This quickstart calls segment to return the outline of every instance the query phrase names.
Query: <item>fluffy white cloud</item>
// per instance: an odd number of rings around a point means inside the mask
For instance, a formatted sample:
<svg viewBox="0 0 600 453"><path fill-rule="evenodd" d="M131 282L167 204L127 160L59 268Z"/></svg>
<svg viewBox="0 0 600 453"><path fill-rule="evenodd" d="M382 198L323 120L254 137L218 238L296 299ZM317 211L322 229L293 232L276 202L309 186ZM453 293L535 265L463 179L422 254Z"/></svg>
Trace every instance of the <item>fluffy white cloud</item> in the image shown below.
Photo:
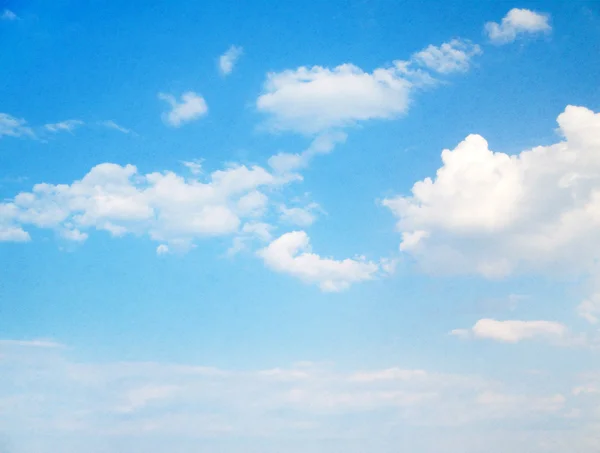
<svg viewBox="0 0 600 453"><path fill-rule="evenodd" d="M270 243L267 247L257 252L268 267L278 272L290 274L308 283L318 284L322 291L335 292L346 289L353 283L374 279L379 269L379 265L373 262L367 261L363 258L338 260L323 257L311 252L310 239L304 231L295 231L284 234Z"/></svg>
<svg viewBox="0 0 600 453"><path fill-rule="evenodd" d="M440 47L432 45L413 55L413 60L422 65L434 71L444 74L454 72L465 72L470 68L471 60L473 57L482 53L481 48L467 41L458 39L455 39L447 43L443 43Z"/></svg>
<svg viewBox="0 0 600 453"><path fill-rule="evenodd" d="M114 236L119 236L129 233L148 236L152 239L177 248L190 247L196 239L207 236L235 234L244 218L255 218L260 215L267 202L267 197L257 190L261 187L271 187L280 186L294 180L293 176L276 176L260 167L233 166L211 173L204 182L194 178L188 179L169 171L158 173L140 174L135 166L105 163L93 167L82 179L69 184L36 184L31 192L21 192L11 200L0 203L0 239L18 241L29 240L29 235L22 227L29 225L41 228L51 228L68 240L83 241L87 236L86 230L103 230ZM158 254L166 249L159 247Z"/></svg>
<svg viewBox="0 0 600 453"><path fill-rule="evenodd" d="M132 132L131 130L122 126L121 126L112 120L108 120L100 122L100 126L101 125L110 129L113 129L123 133L128 134Z"/></svg>
<svg viewBox="0 0 600 453"><path fill-rule="evenodd" d="M493 22L488 22L485 26L485 30L490 40L495 43L500 44L508 43L514 41L518 35L525 34L532 34L551 31L551 27L549 23L549 15L532 11L527 9L521 9L515 8L510 10L502 20L500 24Z"/></svg>
<svg viewBox="0 0 600 453"><path fill-rule="evenodd" d="M431 272L477 273L490 277L502 277L518 270L525 271L557 270L588 273L600 255L600 115L582 107L569 106L558 117L559 129L564 138L561 142L548 146L541 146L512 155L491 151L485 139L478 135L470 135L453 150L442 151L442 165L437 171L435 178L427 178L414 184L411 195L388 198L382 202L398 217L397 227L402 235L401 251L414 257L423 268Z"/></svg>
<svg viewBox="0 0 600 453"><path fill-rule="evenodd" d="M18 16L12 11L8 9L5 9L0 17L0 19L4 20L8 20L10 21L18 19Z"/></svg>
<svg viewBox="0 0 600 453"><path fill-rule="evenodd" d="M203 97L192 91L188 91L181 95L181 100L179 103L174 96L169 94L161 93L158 94L159 99L166 101L172 109L168 112L163 113L162 118L165 123L173 127L179 127L186 123L193 121L207 114L208 108L206 103Z"/></svg>
<svg viewBox="0 0 600 453"><path fill-rule="evenodd" d="M242 56L244 48L232 45L224 54L219 57L219 69L222 75L227 75L231 73L238 59Z"/></svg>
<svg viewBox="0 0 600 453"><path fill-rule="evenodd" d="M492 319L481 319L470 329L455 329L450 334L465 338L471 337L485 339L489 339L502 342L515 343L522 341L536 338L549 339L563 339L567 333L567 328L562 324L556 322L544 321L526 321L514 320L500 321Z"/></svg>
<svg viewBox="0 0 600 453"><path fill-rule="evenodd" d="M397 67L375 69L371 74L352 64L344 64L331 69L319 66L303 67L278 73L269 73L262 94L257 101L257 110L270 115L269 126L277 130L289 130L311 134L334 128L346 127L363 120L392 118L404 113L408 109L409 97L412 84Z"/></svg>
<svg viewBox="0 0 600 453"><path fill-rule="evenodd" d="M438 73L465 72L470 66L471 58L482 52L480 47L462 39L455 39L438 47L432 45L414 55L408 60L396 60L389 66L377 68L370 72L348 63L331 68L319 66L307 67L269 73L262 92L256 102L257 110L268 115L266 126L274 130L285 130L312 135L348 127L367 120L397 118L408 110L412 94L419 88L437 83L429 71ZM299 155L284 155L281 159L284 164L298 165Z"/></svg>
<svg viewBox="0 0 600 453"><path fill-rule="evenodd" d="M26 120L14 117L6 113L0 113L0 139L3 136L19 137L24 136L28 136L33 137L34 135L33 130L27 126Z"/></svg>
<svg viewBox="0 0 600 453"><path fill-rule="evenodd" d="M84 124L84 122L80 120L76 120L72 119L73 120L68 120L57 123L48 124L44 125L45 129L53 133L58 133L56 132L64 131L71 132L78 127Z"/></svg>

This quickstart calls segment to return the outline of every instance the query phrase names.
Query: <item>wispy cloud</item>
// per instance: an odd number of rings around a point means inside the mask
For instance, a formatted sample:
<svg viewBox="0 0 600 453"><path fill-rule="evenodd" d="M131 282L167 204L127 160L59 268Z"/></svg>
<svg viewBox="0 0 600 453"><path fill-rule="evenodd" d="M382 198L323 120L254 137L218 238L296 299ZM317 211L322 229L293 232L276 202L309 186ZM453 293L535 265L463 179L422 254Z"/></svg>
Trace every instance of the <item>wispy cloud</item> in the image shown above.
<svg viewBox="0 0 600 453"><path fill-rule="evenodd" d="M74 119L63 121L62 122L47 124L43 127L50 132L55 133L59 132L64 131L71 133L77 128L85 124L83 121Z"/></svg>
<svg viewBox="0 0 600 453"><path fill-rule="evenodd" d="M6 8L0 16L0 19L3 20L13 21L18 19L18 16L12 11Z"/></svg>
<svg viewBox="0 0 600 453"><path fill-rule="evenodd" d="M238 59L242 56L244 48L232 45L224 54L219 57L219 69L222 75L229 75L234 68L236 64Z"/></svg>
<svg viewBox="0 0 600 453"><path fill-rule="evenodd" d="M27 125L27 121L21 118L17 118L9 114L5 113L0 113L0 139L4 136L17 137L27 136L31 137L35 137L33 130Z"/></svg>
<svg viewBox="0 0 600 453"><path fill-rule="evenodd" d="M121 126L112 120L108 120L104 121L101 121L99 124L103 126L123 133L128 134L132 132L131 129L126 128L122 126Z"/></svg>

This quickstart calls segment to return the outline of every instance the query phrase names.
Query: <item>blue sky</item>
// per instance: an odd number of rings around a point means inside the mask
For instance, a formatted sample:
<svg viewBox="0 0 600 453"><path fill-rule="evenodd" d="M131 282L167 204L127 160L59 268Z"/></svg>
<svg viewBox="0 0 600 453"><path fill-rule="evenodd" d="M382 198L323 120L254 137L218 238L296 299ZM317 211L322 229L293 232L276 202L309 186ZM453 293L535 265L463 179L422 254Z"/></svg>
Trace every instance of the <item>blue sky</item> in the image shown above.
<svg viewBox="0 0 600 453"><path fill-rule="evenodd" d="M78 2L0 1L0 99L0 453L91 452L375 452L596 452L600 446L600 270L600 104L599 73L600 12L595 2L453 2L333 1L316 3L230 2Z"/></svg>

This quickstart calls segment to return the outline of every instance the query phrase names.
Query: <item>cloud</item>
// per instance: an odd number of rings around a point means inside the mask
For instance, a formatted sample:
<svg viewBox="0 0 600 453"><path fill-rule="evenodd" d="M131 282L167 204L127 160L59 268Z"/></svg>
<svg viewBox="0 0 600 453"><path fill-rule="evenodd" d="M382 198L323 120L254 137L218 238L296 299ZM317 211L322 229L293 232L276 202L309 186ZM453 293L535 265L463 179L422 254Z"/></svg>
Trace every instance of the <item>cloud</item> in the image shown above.
<svg viewBox="0 0 600 453"><path fill-rule="evenodd" d="M353 126L368 120L398 118L407 112L413 95L417 89L432 86L438 82L429 71L441 74L456 72L466 72L469 68L473 57L481 53L481 48L465 40L455 39L438 47L432 45L414 55L408 60L396 60L390 65L368 72L353 64L347 63L331 68L319 66L303 67L268 73L261 93L256 102L257 110L267 115L266 126L275 131L289 131L310 135L316 135ZM289 160L294 155L285 155Z"/></svg>
<svg viewBox="0 0 600 453"><path fill-rule="evenodd" d="M6 113L0 113L0 139L4 136L16 137L20 137L25 136L34 137L35 135L30 127L27 126L26 120L22 119L16 118Z"/></svg>
<svg viewBox="0 0 600 453"><path fill-rule="evenodd" d="M418 430L418 437L442 436L448 432L482 433L485 441L489 441L488 424L496 431L510 423L520 433L551 423L552 432L571 433L572 425L563 419L573 408L581 411L577 427L597 419L592 407L587 412L586 397L571 396L575 387L593 388L595 381L568 378L562 385L543 376L530 376L515 389L513 384L467 374L457 374L398 366L364 369L357 367L341 370L331 365L307 363L235 371L187 364L124 361L98 363L74 361L58 350L32 349L3 347L0 363L0 417L3 421L3 430L22 450L42 452L64 451L65 440L82 447L75 439L122 439L131 449L144 450L138 439L166 446L151 451L186 450L177 443L180 438L197 439L210 436L211 444L218 449L222 440L230 445L232 438L243 438L244 447L256 440L269 440L280 447L282 440L335 438L355 444L363 439L383 438L397 446L396 439L390 435L400 429ZM444 452L480 452L480 447L466 448L462 442L457 445L448 444ZM542 429L535 443L547 438L548 432ZM26 448L32 436L40 448ZM439 451L435 444L430 444L426 451ZM368 451L362 448L347 451Z"/></svg>
<svg viewBox="0 0 600 453"><path fill-rule="evenodd" d="M191 173L196 176L202 173L202 160L200 159L195 159L197 160L189 161L185 161L181 162L190 172Z"/></svg>
<svg viewBox="0 0 600 453"><path fill-rule="evenodd" d="M548 14L535 12L527 9L512 8L502 20L500 24L493 22L486 23L485 27L485 31L491 41L496 44L503 44L513 42L519 35L528 34L547 33L551 31Z"/></svg>
<svg viewBox="0 0 600 453"><path fill-rule="evenodd" d="M309 134L314 134L329 129L346 127L367 119L387 119L395 117L406 112L409 102L409 95L412 85L395 66L387 69L379 68L369 73L352 64L344 64L331 69L319 66L303 67L278 73L268 73L263 92L257 101L257 110L270 115L269 126L276 130L289 130Z"/></svg>
<svg viewBox="0 0 600 453"><path fill-rule="evenodd" d="M98 123L101 125L108 128L116 130L125 134L128 134L132 132L131 130L121 126L112 120L108 120Z"/></svg>
<svg viewBox="0 0 600 453"><path fill-rule="evenodd" d="M73 130L80 126L84 124L84 122L80 120L68 120L57 123L43 125L45 129L53 133L56 133L62 131L66 131L72 133Z"/></svg>
<svg viewBox="0 0 600 453"><path fill-rule="evenodd" d="M413 257L425 271L441 273L474 273L493 278L503 277L519 271L556 271L588 274L600 255L598 232L600 224L600 115L583 107L568 106L558 117L559 130L564 140L552 145L540 146L512 155L491 151L485 139L478 135L470 135L453 150L442 151L442 165L433 177L414 183L411 195L387 198L383 202L398 219L397 227L402 236L401 251Z"/></svg>
<svg viewBox="0 0 600 453"><path fill-rule="evenodd" d="M316 284L325 292L336 292L344 290L354 283L374 279L379 269L379 265L373 262L367 261L363 258L338 260L323 257L311 252L309 236L303 231L295 231L284 234L270 243L267 247L259 251L258 255L263 259L267 267L275 271L288 274L298 278L307 283Z"/></svg>
<svg viewBox="0 0 600 453"><path fill-rule="evenodd" d="M169 253L169 249L168 245L164 244L160 244L157 248L156 251L157 255L163 255Z"/></svg>
<svg viewBox="0 0 600 453"><path fill-rule="evenodd" d="M413 60L422 65L434 71L444 74L455 72L465 72L469 70L472 57L481 54L482 52L480 47L464 40L455 39L447 43L444 43L439 47L432 45L421 51L413 55Z"/></svg>
<svg viewBox="0 0 600 453"><path fill-rule="evenodd" d="M18 17L13 11L6 9L5 9L0 17L0 19L4 20L13 21L18 19Z"/></svg>
<svg viewBox="0 0 600 453"><path fill-rule="evenodd" d="M219 57L219 70L222 75L227 75L231 73L238 59L242 56L244 48L232 45L224 54Z"/></svg>
<svg viewBox="0 0 600 453"><path fill-rule="evenodd" d="M289 173L307 167L312 158L317 155L330 153L334 148L338 144L344 143L347 137L345 133L338 131L328 131L321 133L313 139L308 148L300 153L291 154L282 152L270 157L268 161L269 166L277 173Z"/></svg>
<svg viewBox="0 0 600 453"><path fill-rule="evenodd" d="M582 302L577 308L577 313L582 317L592 324L597 324L600 319L600 293L594 293L587 299Z"/></svg>
<svg viewBox="0 0 600 453"><path fill-rule="evenodd" d="M84 177L69 184L35 184L31 192L21 192L13 198L0 203L0 237L6 240L29 240L29 235L22 227L27 226L54 230L66 239L84 241L89 231L96 230L104 231L116 237L126 234L145 235L154 240L182 250L193 245L195 240L205 237L237 234L243 219L255 219L261 215L268 200L258 189L285 185L297 179L294 175L277 176L258 166L233 165L210 173L203 182L197 179L188 179L170 171L140 174L135 166L104 163L92 168Z"/></svg>
<svg viewBox="0 0 600 453"><path fill-rule="evenodd" d="M165 124L178 128L184 124L195 120L207 114L208 108L206 103L203 97L192 91L188 91L181 95L181 102L178 102L174 96L169 94L161 93L158 94L158 98L167 102L171 107L171 111L163 113L162 118Z"/></svg>
<svg viewBox="0 0 600 453"><path fill-rule="evenodd" d="M51 349L58 348L62 348L65 346L60 343L50 340L36 339L38 340L16 340L4 339L0 341L0 347L8 347L31 348L40 348Z"/></svg>
<svg viewBox="0 0 600 453"><path fill-rule="evenodd" d="M501 342L513 343L517 343L521 341L539 338L546 339L563 339L567 333L567 328L562 324L556 322L544 321L525 321L515 320L499 321L492 319L481 319L470 329L458 329L451 331L451 335L467 338L471 337L481 339L489 339Z"/></svg>
<svg viewBox="0 0 600 453"><path fill-rule="evenodd" d="M279 205L280 219L282 222L302 227L306 227L312 225L316 219L315 211L320 210L320 206L316 203L311 203L303 208L299 207L291 207L289 208L284 205Z"/></svg>

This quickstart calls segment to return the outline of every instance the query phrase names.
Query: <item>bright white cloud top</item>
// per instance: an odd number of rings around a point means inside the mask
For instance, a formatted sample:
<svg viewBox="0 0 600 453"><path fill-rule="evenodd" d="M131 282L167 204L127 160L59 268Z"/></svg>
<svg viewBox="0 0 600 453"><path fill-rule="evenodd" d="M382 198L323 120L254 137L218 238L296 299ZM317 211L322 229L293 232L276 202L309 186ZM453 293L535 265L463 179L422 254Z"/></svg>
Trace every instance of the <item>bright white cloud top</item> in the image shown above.
<svg viewBox="0 0 600 453"><path fill-rule="evenodd" d="M414 184L411 195L387 198L383 203L398 217L398 230L402 235L401 251L412 256L429 272L445 272L476 273L489 277L502 277L519 270L559 269L580 272L588 272L600 254L600 241L596 240L600 223L600 115L584 107L569 106L557 118L563 140L551 146L539 146L512 156L490 150L485 139L478 135L470 135L453 150L442 151L442 164L434 178L427 178Z"/></svg>
<svg viewBox="0 0 600 453"><path fill-rule="evenodd" d="M307 234L303 231L294 231L283 235L272 242L265 248L258 252L268 267L278 272L286 273L295 276L308 283L318 284L323 291L336 292L346 289L353 283L373 279L379 270L379 265L373 262L367 261L363 258L338 260L322 257L311 251L310 240Z"/></svg>
<svg viewBox="0 0 600 453"><path fill-rule="evenodd" d="M530 35L542 33L547 33L551 31L551 26L549 22L549 15L544 13L540 13L526 9L515 8L510 10L502 20L500 24L493 22L488 22L485 26L485 30L490 40L496 44L503 44L513 42L520 35Z"/></svg>

